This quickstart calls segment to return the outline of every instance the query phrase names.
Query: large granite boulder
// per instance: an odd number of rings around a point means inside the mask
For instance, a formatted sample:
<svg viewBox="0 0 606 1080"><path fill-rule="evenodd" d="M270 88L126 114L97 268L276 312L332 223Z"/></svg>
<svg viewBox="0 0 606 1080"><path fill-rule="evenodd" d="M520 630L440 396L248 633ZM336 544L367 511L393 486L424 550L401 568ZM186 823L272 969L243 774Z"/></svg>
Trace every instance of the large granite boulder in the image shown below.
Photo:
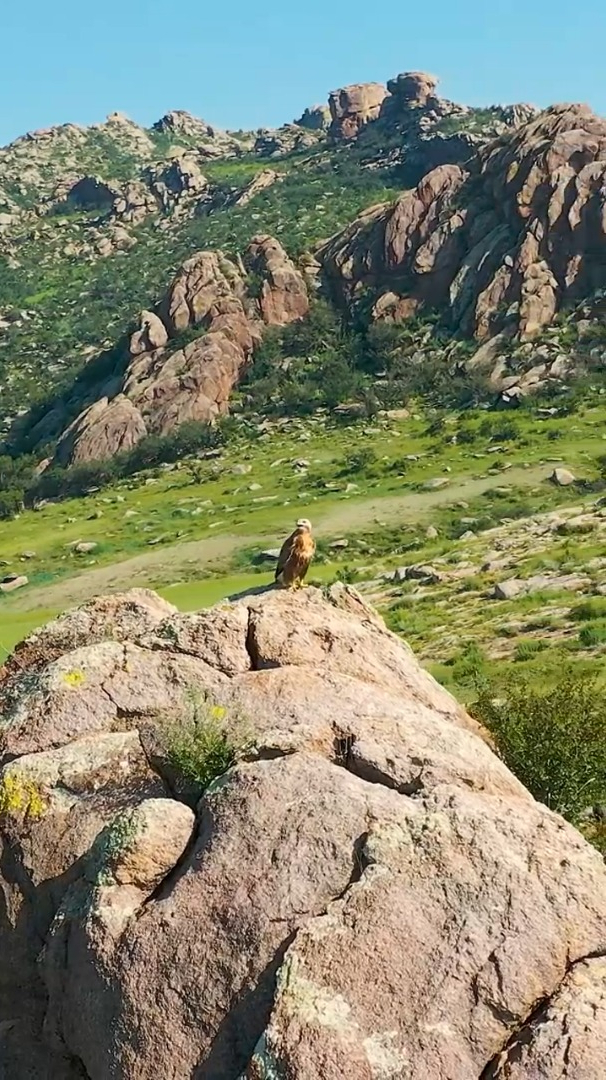
<svg viewBox="0 0 606 1080"><path fill-rule="evenodd" d="M602 858L570 825L535 801L493 753L484 732L418 664L410 651L349 586L334 586L323 593L273 590L186 616L146 591L95 600L42 629L17 649L0 676L0 1079L54 1076L63 1080L245 1078L454 1080L498 1078L561 1080L570 1062L576 1080L600 1080L605 1025L606 871ZM234 765L208 788L194 811L178 797L157 740L165 717L176 717L190 691L205 694L233 733L246 721L249 738Z"/></svg>

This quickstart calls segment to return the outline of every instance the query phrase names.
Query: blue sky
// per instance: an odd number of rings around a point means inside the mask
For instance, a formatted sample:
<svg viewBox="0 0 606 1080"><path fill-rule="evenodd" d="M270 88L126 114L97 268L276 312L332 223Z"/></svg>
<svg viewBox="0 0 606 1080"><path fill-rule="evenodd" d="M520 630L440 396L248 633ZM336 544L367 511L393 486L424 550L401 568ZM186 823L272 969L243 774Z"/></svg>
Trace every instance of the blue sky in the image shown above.
<svg viewBox="0 0 606 1080"><path fill-rule="evenodd" d="M305 105L325 100L329 90L356 81L383 81L403 70L427 70L439 76L443 95L472 105L525 100L542 106L557 101L586 101L598 112L606 115L606 85L603 58L606 29L606 4L601 0L579 0L572 6L563 0L437 0L428 3L385 0L380 4L351 0L346 4L328 0L219 1L209 6L208 0L107 0L91 4L76 0L33 0L7 4L2 17L2 58L0 64L0 145L28 130L68 121L87 123L100 121L111 111L120 110L147 125L171 108L184 108L221 126L251 128L276 125L298 116Z"/></svg>

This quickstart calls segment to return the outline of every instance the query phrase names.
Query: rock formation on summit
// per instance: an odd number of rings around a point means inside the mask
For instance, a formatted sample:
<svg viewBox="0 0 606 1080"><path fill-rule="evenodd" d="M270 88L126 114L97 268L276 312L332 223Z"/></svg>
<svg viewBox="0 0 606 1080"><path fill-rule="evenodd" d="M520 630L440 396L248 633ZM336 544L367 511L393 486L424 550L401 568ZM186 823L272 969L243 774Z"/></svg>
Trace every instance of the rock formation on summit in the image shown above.
<svg viewBox="0 0 606 1080"><path fill-rule="evenodd" d="M387 94L386 88L382 84L376 83L361 83L348 86L332 92L329 97L329 105L332 122L329 131L332 138L336 140L350 140L356 137L362 127L379 116L382 104Z"/></svg>
<svg viewBox="0 0 606 1080"><path fill-rule="evenodd" d="M90 389L90 400L63 432L56 447L57 464L74 464L106 458L134 446L146 434L165 434L187 420L210 422L227 411L231 393L245 370L265 326L284 325L305 315L309 305L306 283L277 240L263 235L254 237L240 265L218 252L206 251L191 257L180 269L156 312L142 312L139 327L132 333L123 370ZM200 335L182 347L170 345L183 331L200 328ZM259 285L258 295L250 295L247 273L253 273Z"/></svg>
<svg viewBox="0 0 606 1080"><path fill-rule="evenodd" d="M405 306L406 313L421 305L447 309L452 328L483 340L508 327L526 341L550 323L564 303L579 299L606 284L603 253L606 242L606 122L594 115L586 106L555 106L481 149L466 165L445 164L426 174L414 190L402 194L393 204L369 210L325 246L319 255L327 278L341 299L350 304L365 286L374 288L379 306L386 307L386 294Z"/></svg>
<svg viewBox="0 0 606 1080"><path fill-rule="evenodd" d="M330 123L331 119L330 109L324 105L317 105L306 108L301 116L294 122L299 126L312 130L319 131L323 131L327 129Z"/></svg>
<svg viewBox="0 0 606 1080"><path fill-rule="evenodd" d="M0 674L0 780L14 796L0 817L0 1080L28 1080L32 1076L136 1080L287 1076L301 1080L362 1080L409 1076L411 1080L562 1079L562 1060L574 1063L574 1080L600 1080L606 1027L606 870L602 858L573 828L533 799L492 752L479 729L352 589L342 585L295 595L281 590L186 616L145 590L93 601L55 621L21 645ZM245 718L251 738L244 756L204 794L194 811L176 797L158 723L178 713L193 687L225 712L227 727Z"/></svg>

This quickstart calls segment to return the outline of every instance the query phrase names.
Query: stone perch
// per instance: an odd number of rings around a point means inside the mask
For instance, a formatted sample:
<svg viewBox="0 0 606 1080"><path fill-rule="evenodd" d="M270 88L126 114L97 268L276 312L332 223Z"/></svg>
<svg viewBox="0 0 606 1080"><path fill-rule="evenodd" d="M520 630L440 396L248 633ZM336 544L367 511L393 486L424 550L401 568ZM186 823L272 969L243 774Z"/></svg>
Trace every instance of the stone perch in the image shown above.
<svg viewBox="0 0 606 1080"><path fill-rule="evenodd" d="M292 1078L299 1080L562 1080L601 1080L606 1029L606 869L600 856L568 823L536 802L493 753L483 731L425 671L354 590L341 586L292 594L277 590L187 616L145 589L97 599L51 623L21 644L0 673L0 762L4 809L0 817L0 1079L169 1080ZM194 811L174 797L166 770L152 749L155 717L176 713L191 686L207 692L229 717L245 715L254 732L255 749L209 789Z"/></svg>

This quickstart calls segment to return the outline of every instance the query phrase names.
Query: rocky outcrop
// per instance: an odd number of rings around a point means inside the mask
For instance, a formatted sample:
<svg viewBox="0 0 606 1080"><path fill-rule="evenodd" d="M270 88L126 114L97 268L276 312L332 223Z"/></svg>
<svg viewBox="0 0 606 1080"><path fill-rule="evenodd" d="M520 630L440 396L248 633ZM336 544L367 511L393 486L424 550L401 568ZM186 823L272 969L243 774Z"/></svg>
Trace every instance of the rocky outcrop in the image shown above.
<svg viewBox="0 0 606 1080"><path fill-rule="evenodd" d="M435 76L421 72L405 72L388 81L387 88L392 99L404 103L410 107L425 107L436 98L436 89L439 81Z"/></svg>
<svg viewBox="0 0 606 1080"><path fill-rule="evenodd" d="M183 264L156 312L143 312L130 339L120 375L113 375L91 391L92 399L61 434L55 456L57 464L68 465L106 458L135 446L146 434L166 434L188 420L211 422L228 410L230 396L250 361L254 345L260 339L264 325L284 325L306 315L309 303L305 281L280 244L270 236L254 237L245 255L246 267L212 251L198 253ZM174 341L183 332L199 328L199 335L181 347Z"/></svg>
<svg viewBox="0 0 606 1080"><path fill-rule="evenodd" d="M215 133L215 128L204 120L184 110L172 110L166 114L153 124L153 130L165 134L176 136L185 136L193 139L212 138Z"/></svg>
<svg viewBox="0 0 606 1080"><path fill-rule="evenodd" d="M285 257L284 250L278 241L268 235L254 238L246 254L245 264L262 282L257 299L263 321L267 325L285 325L306 315L309 305L307 290L301 274L290 260Z"/></svg>
<svg viewBox="0 0 606 1080"><path fill-rule="evenodd" d="M573 1063L575 1080L599 1080L606 1015L603 968L606 870L601 856L559 817L535 802L492 752L479 729L352 589L335 585L325 594L275 591L187 616L145 591L96 600L54 622L21 645L0 674L0 768L4 799L0 823L0 1079L27 1080L41 1060L62 1079L230 1077L414 1078L531 1077L560 1080L562 1059ZM173 794L161 718L178 716L192 687L208 696L233 734L245 721L248 735L238 762L191 808Z"/></svg>
<svg viewBox="0 0 606 1080"><path fill-rule="evenodd" d="M180 152L167 161L148 168L145 174L145 180L164 213L173 213L194 202L198 202L205 196L210 199L210 183L203 174L195 155Z"/></svg>
<svg viewBox="0 0 606 1080"><path fill-rule="evenodd" d="M155 194L145 182L134 180L121 184L114 181L106 181L97 176L87 175L72 179L62 180L56 188L47 202L41 204L38 209L40 213L55 213L59 211L98 211L101 220L117 223L139 224L147 215L158 212L159 202Z"/></svg>
<svg viewBox="0 0 606 1080"><path fill-rule="evenodd" d="M606 177L606 124L583 106L554 106L514 131L481 149L467 166L444 164L426 175L413 191L404 193L394 204L368 212L325 246L320 255L326 276L343 299L351 303L362 288L372 286L380 297L384 291L418 304L448 309L453 328L483 340L510 326L526 341L551 322L561 306L605 284L603 253L606 243L604 184Z"/></svg>
<svg viewBox="0 0 606 1080"><path fill-rule="evenodd" d="M317 145L322 132L314 129L306 128L296 124L289 124L276 129L263 129L258 133L254 143L253 151L261 157L277 157Z"/></svg>
<svg viewBox="0 0 606 1080"><path fill-rule="evenodd" d="M104 396L81 413L66 429L59 440L55 454L56 463L62 465L77 465L93 460L100 460L131 449L148 433L143 416L134 404L123 394L119 394L110 401Z"/></svg>
<svg viewBox="0 0 606 1080"><path fill-rule="evenodd" d="M327 130L331 120L330 110L328 106L320 105L316 105L306 108L301 116L295 122L298 126L315 131L323 131Z"/></svg>
<svg viewBox="0 0 606 1080"><path fill-rule="evenodd" d="M254 141L250 136L244 133L233 135L184 110L173 110L165 115L153 125L153 130L180 139L184 139L190 142L195 141L197 151L207 158L237 156L251 149Z"/></svg>
<svg viewBox="0 0 606 1080"><path fill-rule="evenodd" d="M97 210L101 212L107 212L112 209L115 201L121 194L119 186L114 183L107 183L98 177L92 176L83 176L76 181L65 194L65 203L67 207L78 210Z"/></svg>
<svg viewBox="0 0 606 1080"><path fill-rule="evenodd" d="M337 141L348 141L356 137L362 127L379 116L382 104L387 94L387 90L383 84L375 83L361 83L351 85L332 92L329 97L329 106L331 117L329 132L332 138Z"/></svg>
<svg viewBox="0 0 606 1080"><path fill-rule="evenodd" d="M235 193L229 201L229 205L238 206L240 207L245 206L260 193L266 190L282 179L282 174L270 169L263 169L255 175L251 181L239 192Z"/></svg>

